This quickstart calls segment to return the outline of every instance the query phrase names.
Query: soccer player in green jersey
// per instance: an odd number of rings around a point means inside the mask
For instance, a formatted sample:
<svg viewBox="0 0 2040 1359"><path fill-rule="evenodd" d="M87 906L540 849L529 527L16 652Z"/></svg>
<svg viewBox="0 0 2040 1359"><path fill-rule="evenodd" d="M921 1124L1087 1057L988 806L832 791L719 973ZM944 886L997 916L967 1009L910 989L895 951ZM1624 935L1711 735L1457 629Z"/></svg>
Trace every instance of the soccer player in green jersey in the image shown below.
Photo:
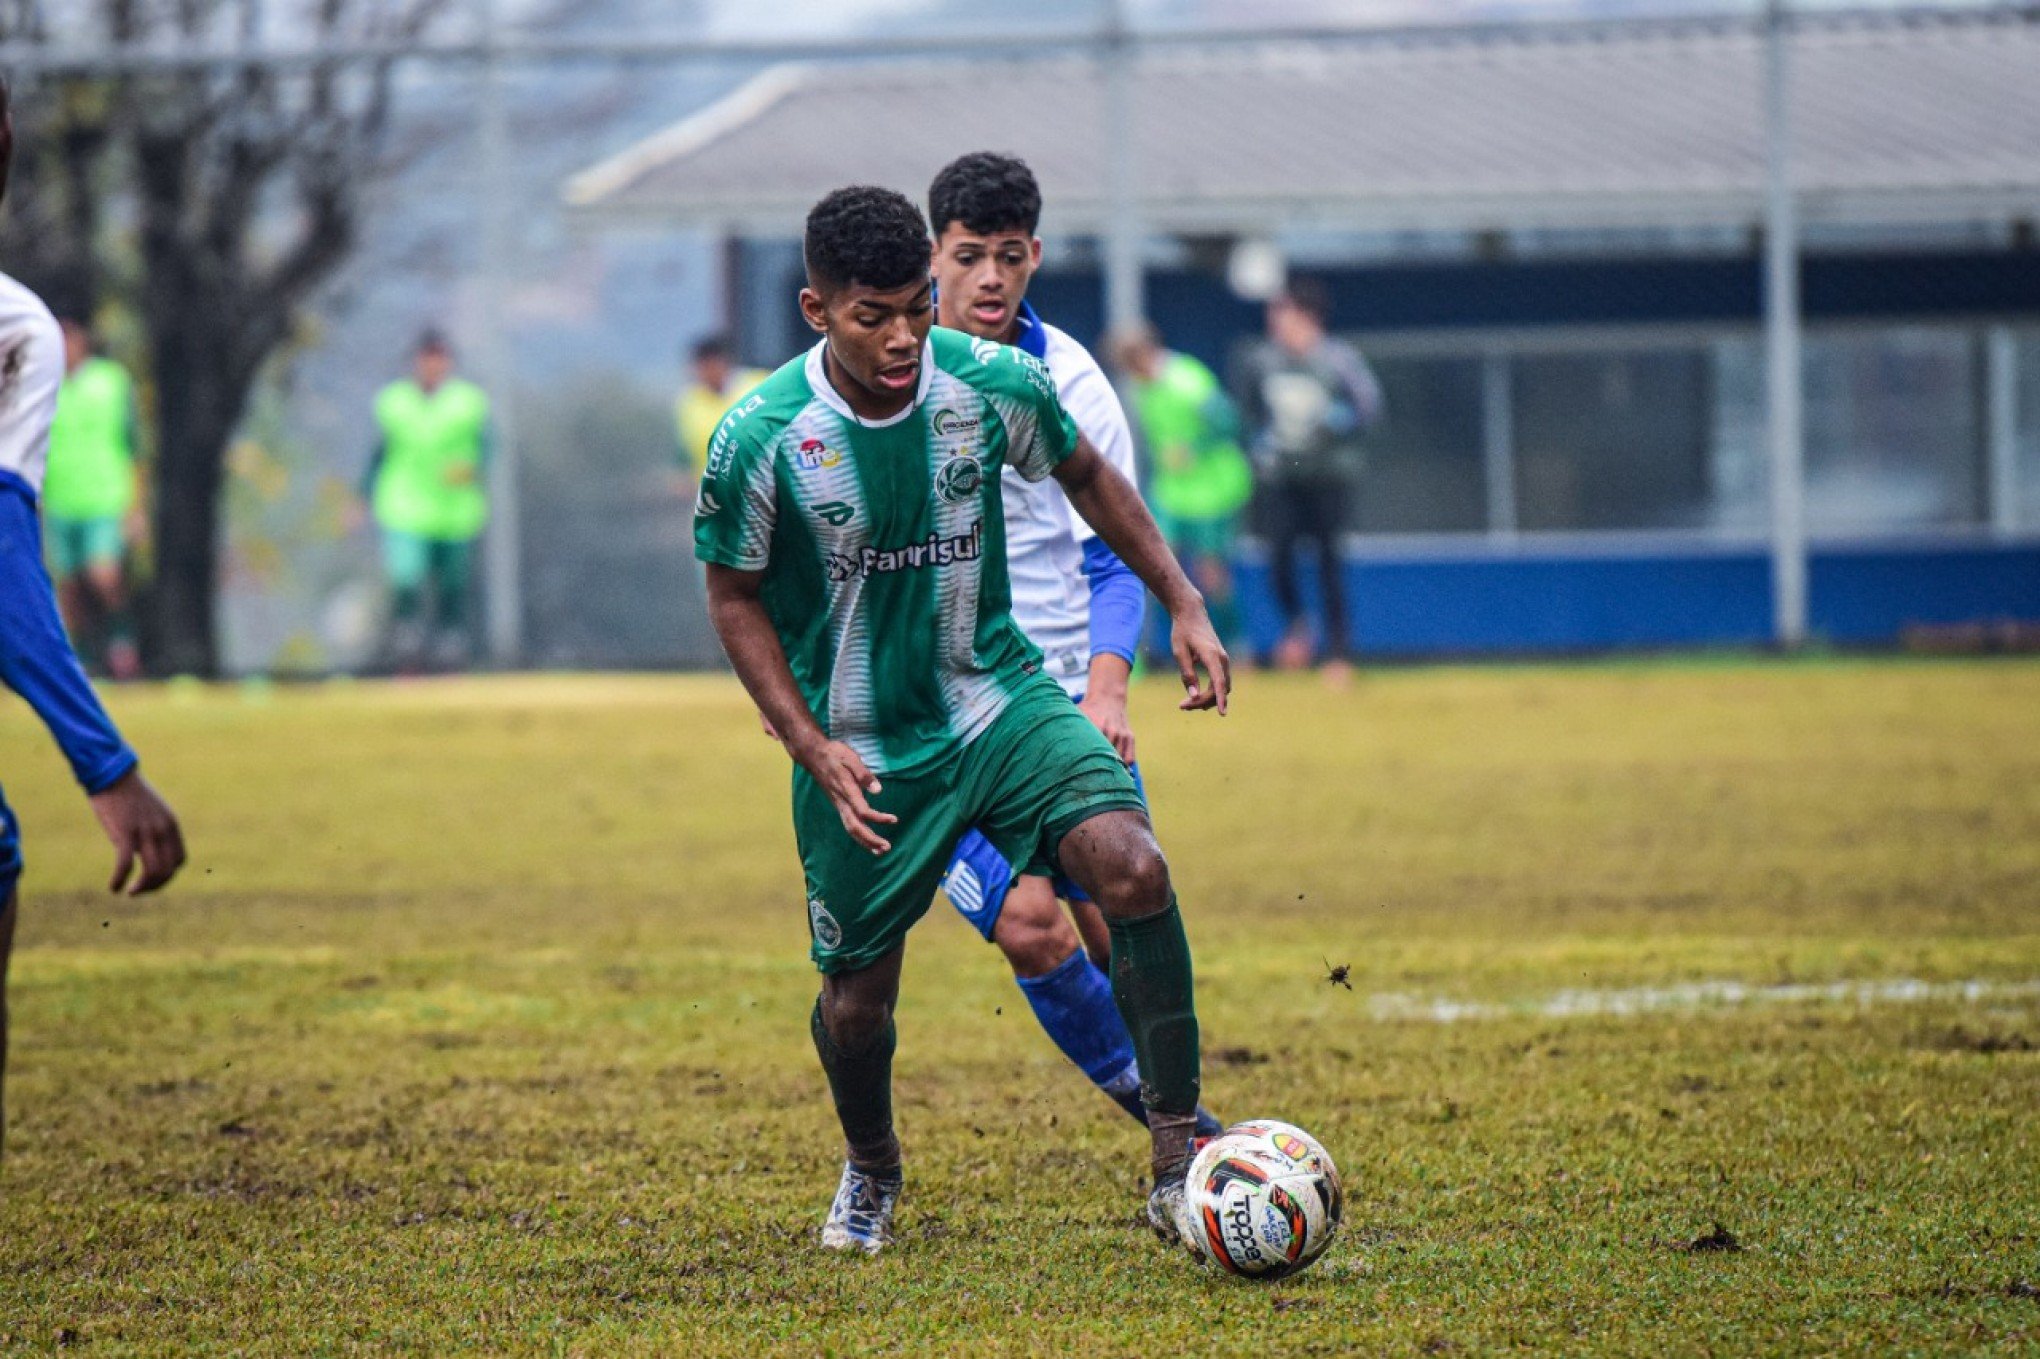
<svg viewBox="0 0 2040 1359"><path fill-rule="evenodd" d="M489 400L479 387L456 375L450 345L436 330L427 330L415 346L412 378L392 382L378 393L374 410L378 438L360 488L381 531L385 572L391 594L391 625L385 648L389 662L401 671L418 668L429 656L445 668L460 668L474 652L470 605L473 548L490 518L485 477L491 449Z"/></svg>
<svg viewBox="0 0 2040 1359"><path fill-rule="evenodd" d="M65 371L49 436L48 472L43 499L53 570L64 618L77 645L88 649L95 620L103 627L103 661L114 679L134 679L141 671L125 576L129 546L140 539L143 528L136 463L137 423L132 379L118 362L95 354L89 327L82 319L61 317Z"/></svg>
<svg viewBox="0 0 2040 1359"><path fill-rule="evenodd" d="M1108 918L1114 993L1135 1043L1152 1141L1150 1223L1176 1241L1200 1086L1190 953L1163 857L1126 764L1053 680L1010 616L1000 470L1009 465L1031 480L1055 475L1074 506L1170 610L1186 709L1226 708L1230 666L1198 594L1168 551L1136 491L1076 430L1041 363L1016 349L933 326L928 234L918 208L895 192L859 185L825 196L805 222L802 314L823 339L731 408L711 446L694 525L715 627L739 677L794 761L793 810L815 961L824 978L810 1027L847 1143L847 1160L821 1236L825 1247L875 1252L886 1246L903 1179L890 1099L894 1017L906 932L926 911L956 840L974 825L1016 863L1043 858L1083 888Z"/></svg>

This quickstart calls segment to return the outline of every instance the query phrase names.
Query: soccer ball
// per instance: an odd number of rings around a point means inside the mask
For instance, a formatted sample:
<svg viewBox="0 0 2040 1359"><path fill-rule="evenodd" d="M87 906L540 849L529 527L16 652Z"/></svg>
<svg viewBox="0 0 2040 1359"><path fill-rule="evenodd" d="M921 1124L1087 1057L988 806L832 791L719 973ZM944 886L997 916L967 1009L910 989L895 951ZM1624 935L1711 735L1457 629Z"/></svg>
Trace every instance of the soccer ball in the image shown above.
<svg viewBox="0 0 2040 1359"><path fill-rule="evenodd" d="M1232 1274L1264 1280L1278 1280L1303 1270L1324 1252L1336 1231L1343 1212L1343 1193L1336 1166L1321 1144L1299 1127L1274 1120L1256 1120L1234 1125L1201 1149L1193 1159L1186 1182L1184 1233L1194 1252Z"/></svg>

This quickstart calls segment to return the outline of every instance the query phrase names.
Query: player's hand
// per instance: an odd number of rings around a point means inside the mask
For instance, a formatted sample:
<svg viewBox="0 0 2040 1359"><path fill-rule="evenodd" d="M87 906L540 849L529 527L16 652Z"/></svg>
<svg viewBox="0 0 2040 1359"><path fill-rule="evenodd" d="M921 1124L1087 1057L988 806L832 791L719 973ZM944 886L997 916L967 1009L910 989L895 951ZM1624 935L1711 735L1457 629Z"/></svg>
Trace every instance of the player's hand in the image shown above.
<svg viewBox="0 0 2040 1359"><path fill-rule="evenodd" d="M795 758L807 769L835 805L845 829L856 843L878 855L892 848L871 826L897 824L898 816L872 808L866 797L881 792L881 783L849 745L825 739L810 748L795 753Z"/></svg>
<svg viewBox="0 0 2040 1359"><path fill-rule="evenodd" d="M90 797L90 803L118 857L108 890L134 896L154 891L168 883L187 859L180 827L173 811L136 769L131 770L112 786Z"/></svg>
<svg viewBox="0 0 2040 1359"><path fill-rule="evenodd" d="M1200 600L1171 616L1172 648L1186 694L1179 707L1186 712L1214 708L1222 715L1226 713L1231 684L1229 656L1220 641Z"/></svg>
<svg viewBox="0 0 2040 1359"><path fill-rule="evenodd" d="M1088 693L1079 707L1082 712L1107 739L1124 763L1131 765L1135 759L1135 739L1129 720L1125 695L1098 692L1094 690Z"/></svg>

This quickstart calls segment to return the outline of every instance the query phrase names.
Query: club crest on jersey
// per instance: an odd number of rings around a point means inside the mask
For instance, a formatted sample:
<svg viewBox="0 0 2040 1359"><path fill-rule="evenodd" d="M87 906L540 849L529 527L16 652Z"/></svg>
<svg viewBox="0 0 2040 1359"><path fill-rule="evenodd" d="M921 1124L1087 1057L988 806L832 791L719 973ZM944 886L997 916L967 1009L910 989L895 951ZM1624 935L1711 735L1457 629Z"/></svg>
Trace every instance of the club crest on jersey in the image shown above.
<svg viewBox="0 0 2040 1359"><path fill-rule="evenodd" d="M841 452L829 447L820 439L810 438L802 441L797 451L802 467L810 470L835 468L841 464Z"/></svg>
<svg viewBox="0 0 2040 1359"><path fill-rule="evenodd" d="M932 430L937 436L944 437L974 433L981 427L981 419L976 417L966 417L949 408L937 410L931 421Z"/></svg>
<svg viewBox="0 0 2040 1359"><path fill-rule="evenodd" d="M832 527L840 527L850 521L854 516L855 512L852 506L838 499L819 503L812 507L815 515Z"/></svg>
<svg viewBox="0 0 2040 1359"><path fill-rule="evenodd" d="M937 494L946 502L952 504L965 503L977 495L983 483L983 470L981 464L966 450L945 463L936 476L935 483Z"/></svg>
<svg viewBox="0 0 2040 1359"><path fill-rule="evenodd" d="M810 918L811 930L817 943L825 950L832 950L841 946L842 934L839 924L827 909L822 899L818 897L810 897L807 904Z"/></svg>

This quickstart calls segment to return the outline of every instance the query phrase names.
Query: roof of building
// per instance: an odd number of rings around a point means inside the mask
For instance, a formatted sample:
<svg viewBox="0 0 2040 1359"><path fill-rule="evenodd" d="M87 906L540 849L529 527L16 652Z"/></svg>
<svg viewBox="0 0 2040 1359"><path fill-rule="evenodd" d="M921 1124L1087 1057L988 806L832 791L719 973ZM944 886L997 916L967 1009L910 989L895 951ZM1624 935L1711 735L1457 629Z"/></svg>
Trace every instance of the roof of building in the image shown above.
<svg viewBox="0 0 2040 1359"><path fill-rule="evenodd" d="M1151 231L1260 233L1286 227L1439 230L1754 222L1760 210L1766 173L1764 34L1750 22L1684 22L1361 35L1314 42L1138 43L1130 59L1131 150L1140 219ZM832 187L851 182L889 183L919 196L937 169L963 150L997 149L1025 156L1043 183L1051 231L1095 232L1111 215L1109 99L1102 65L1087 55L774 66L703 111L574 176L565 189L570 206L601 216L719 227L755 236L794 237L809 205ZM2040 211L2040 31L2031 11L1954 18L1841 16L1797 21L1789 39L1794 177L1808 218L1873 221L2022 216Z"/></svg>

